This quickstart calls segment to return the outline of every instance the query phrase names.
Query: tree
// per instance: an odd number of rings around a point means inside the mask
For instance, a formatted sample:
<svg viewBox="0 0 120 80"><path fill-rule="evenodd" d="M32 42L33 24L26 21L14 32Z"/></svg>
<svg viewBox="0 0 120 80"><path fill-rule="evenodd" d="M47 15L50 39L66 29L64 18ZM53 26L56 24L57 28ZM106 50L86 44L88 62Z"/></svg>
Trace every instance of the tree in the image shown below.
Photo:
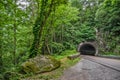
<svg viewBox="0 0 120 80"><path fill-rule="evenodd" d="M97 9L96 17L96 19L95 17L97 24L96 22L96 26L99 30L99 32L103 33L102 39L103 37L104 41L105 45L106 44L108 52L109 51L115 52L114 51L116 50L114 49L120 46L116 45L119 43L119 35L117 34L120 34L120 14L119 16L120 12L120 7L119 5L120 1L118 0L105 0L98 10Z"/></svg>
<svg viewBox="0 0 120 80"><path fill-rule="evenodd" d="M19 3L18 5L18 1L21 1L19 0L1 0L0 3L0 33L0 63L1 66L0 66L2 71L0 72L13 69L10 67L15 67L15 66L20 64L20 62L25 61L23 60L27 59L27 55L28 55L27 51L29 50L31 43L32 38L33 40L32 34L32 30L33 20L34 20L35 16L32 15L33 18L34 16L34 18L31 19L31 15L29 15L33 12L30 12L28 8L29 8L28 5L23 9ZM9 62L9 66L8 64Z"/></svg>
<svg viewBox="0 0 120 80"><path fill-rule="evenodd" d="M54 23L52 24L53 28L52 27L52 32L49 36L51 37L48 37L48 42L50 43L48 43L51 49L51 52L54 53L59 53L59 54L64 50L69 49L74 47L73 42L75 31L75 29L74 31L75 25L73 28L72 22L76 22L77 21L79 17L78 16L79 13L77 8L73 7L72 8L70 4L68 5L63 5L59 6L55 12L53 20L54 20ZM53 40L50 40L51 39Z"/></svg>
<svg viewBox="0 0 120 80"><path fill-rule="evenodd" d="M31 53L29 57L33 57L37 55L39 52L39 47L42 34L43 29L46 24L47 20L49 17L52 11L55 10L55 9L58 5L62 3L66 3L68 1L64 0L58 1L59 0L54 1L56 0L41 0L41 7L39 11L40 11L40 13L37 18L35 22L35 24L33 28L33 30L34 40L30 51Z"/></svg>

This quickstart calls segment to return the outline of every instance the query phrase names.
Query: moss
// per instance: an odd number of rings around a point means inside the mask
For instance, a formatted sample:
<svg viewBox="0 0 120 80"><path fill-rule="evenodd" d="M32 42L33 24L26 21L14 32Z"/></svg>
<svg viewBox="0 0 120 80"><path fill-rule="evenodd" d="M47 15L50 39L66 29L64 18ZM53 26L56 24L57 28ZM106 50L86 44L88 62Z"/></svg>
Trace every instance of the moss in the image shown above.
<svg viewBox="0 0 120 80"><path fill-rule="evenodd" d="M36 64L33 62L28 61L23 64L23 69L26 73L33 72L34 73L39 70L37 66L36 68Z"/></svg>
<svg viewBox="0 0 120 80"><path fill-rule="evenodd" d="M64 70L69 68L70 67L74 65L79 61L80 61L80 58L77 58L73 60L69 60L67 57L68 55L72 55L72 54L76 53L75 50L70 51L70 50L66 51L65 50L64 54L60 55L49 56L41 57L42 60L40 61L44 62L45 61L44 65L45 64L51 64L51 62L53 66L55 66L57 66L53 68L52 66L52 69L51 70L51 66L45 65L47 66L42 67L41 70L42 71L45 71L45 73L38 74L36 75L37 74L28 77L28 76L22 80L58 80L61 75L63 74ZM39 62L38 60L37 64ZM58 67L60 68L57 68ZM44 70L43 69L44 67Z"/></svg>
<svg viewBox="0 0 120 80"><path fill-rule="evenodd" d="M37 57L30 59L22 64L22 67L23 71L27 72L25 73L30 73L30 72L34 73L38 73L50 71L55 69L59 67L60 65L60 61L57 60L50 56L37 56Z"/></svg>
<svg viewBox="0 0 120 80"><path fill-rule="evenodd" d="M54 66L55 66L59 67L61 63L60 62L60 61L55 59L54 57L50 56L48 57L52 60L50 61L53 62Z"/></svg>

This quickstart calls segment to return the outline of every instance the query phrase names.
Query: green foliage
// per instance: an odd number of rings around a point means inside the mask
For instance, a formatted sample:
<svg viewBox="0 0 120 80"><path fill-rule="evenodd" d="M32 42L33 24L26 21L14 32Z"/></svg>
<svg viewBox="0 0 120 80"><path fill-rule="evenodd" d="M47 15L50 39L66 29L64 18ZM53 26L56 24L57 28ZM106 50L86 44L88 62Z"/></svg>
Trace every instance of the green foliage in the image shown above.
<svg viewBox="0 0 120 80"><path fill-rule="evenodd" d="M58 53L59 54L64 50L64 46L60 43L52 42L50 45L53 50L54 50L53 53Z"/></svg>
<svg viewBox="0 0 120 80"><path fill-rule="evenodd" d="M21 0L0 0L0 53L0 73L2 74L3 72L10 71L17 72L19 68L20 64L27 60L28 58L33 57L40 53L41 54L51 54L55 55L56 58L60 59L67 55L71 54L76 52L72 51L64 52L63 51L75 49L80 42L85 41L91 41L96 40L95 37L95 32L94 27L98 29L102 34L100 37L104 37L103 42L104 40L106 48L107 54L114 54L119 55L120 51L119 47L120 39L120 35L119 37L120 31L120 1L118 0L25 0L26 5L19 2Z"/></svg>
<svg viewBox="0 0 120 80"><path fill-rule="evenodd" d="M35 22L35 24L33 28L34 41L33 42L30 52L30 57L29 55L30 58L36 56L39 52L40 54L39 50L40 48L39 45L43 42L40 42L42 35L43 29L45 26L49 17L53 10L54 11L55 11L58 5L65 3L64 4L66 3L66 0L57 1L51 0L41 0L41 7L39 11L40 11L40 12Z"/></svg>
<svg viewBox="0 0 120 80"><path fill-rule="evenodd" d="M73 31L72 33L68 33L72 30L69 31L70 28L71 30L72 25L72 21L77 21L79 17L78 16L78 9L74 7L71 7L70 4L66 5L61 4L63 5L58 6L56 10L52 12L48 19L47 23L46 24L42 33L43 33L41 43L43 40L42 51L44 52L40 52L44 54L49 53L49 54L58 53L62 52L62 50L72 48L72 49L75 47L71 47L74 45L70 43L72 40L69 41L70 40L66 38L71 36L65 36L69 34L71 35L73 33L74 35ZM67 45L66 44L67 40L69 42L67 43L71 45ZM48 51L45 51L46 50Z"/></svg>
<svg viewBox="0 0 120 80"><path fill-rule="evenodd" d="M0 80L3 80L3 75L0 74Z"/></svg>
<svg viewBox="0 0 120 80"><path fill-rule="evenodd" d="M94 41L95 39L95 32L94 28L92 28L86 24L83 24L82 26L81 24L81 28L79 36L81 39L81 41L92 41L90 40Z"/></svg>
<svg viewBox="0 0 120 80"><path fill-rule="evenodd" d="M119 45L119 40L118 40L120 36L119 37L120 31L120 14L119 16L120 12L120 4L119 6L120 1L118 0L105 0L98 10L97 9L96 15L96 19L95 17L97 24L96 22L96 26L99 30L99 32L103 32L104 33L103 37L107 46L108 46L108 49L106 50L113 52L114 54L114 50L116 52L117 45ZM119 53L118 51L117 53ZM108 36L105 36L106 35Z"/></svg>
<svg viewBox="0 0 120 80"><path fill-rule="evenodd" d="M8 71L4 73L4 79L2 80L19 80L20 79L20 75L17 73L10 71Z"/></svg>
<svg viewBox="0 0 120 80"><path fill-rule="evenodd" d="M104 30L104 31L108 31L111 32L112 30L112 34L115 35L119 34L120 28L120 23L119 25L120 21L120 15L119 17L120 10L120 6L117 4L120 3L120 1L116 0L105 0L104 2L98 10L96 14L96 19L98 22L97 27L98 27ZM104 17L104 21L103 19Z"/></svg>
<svg viewBox="0 0 120 80"><path fill-rule="evenodd" d="M61 53L63 55L59 56L61 55L53 55L54 59L55 57L56 59L61 61L61 64L60 68L57 69L51 72L40 74L35 75L26 77L23 79L34 79L35 80L40 79L47 80L52 79L50 80L55 80L59 79L62 74L63 74L64 70L65 70L74 65L79 61L80 61L80 58L77 58L73 60L68 59L67 56L73 54L77 53L76 52L75 50L66 50Z"/></svg>
<svg viewBox="0 0 120 80"><path fill-rule="evenodd" d="M55 58L59 60L65 58L70 55L78 53L74 50L66 50L62 52L61 55L55 54L53 55Z"/></svg>
<svg viewBox="0 0 120 80"><path fill-rule="evenodd" d="M27 53L30 47L32 39L33 39L32 34L32 29L31 25L34 25L31 22L30 18L32 18L29 15L29 11L28 13L26 9L26 11L19 8L20 7L17 7L21 5L17 5L15 1L9 0L1 0L0 7L1 7L0 10L0 44L1 42L0 47L0 59L2 63L1 62L2 66L0 69L2 69L2 73L6 71L17 71L16 69L17 67L15 66L20 66L18 65L22 62L20 61L24 61L26 60L28 55Z"/></svg>

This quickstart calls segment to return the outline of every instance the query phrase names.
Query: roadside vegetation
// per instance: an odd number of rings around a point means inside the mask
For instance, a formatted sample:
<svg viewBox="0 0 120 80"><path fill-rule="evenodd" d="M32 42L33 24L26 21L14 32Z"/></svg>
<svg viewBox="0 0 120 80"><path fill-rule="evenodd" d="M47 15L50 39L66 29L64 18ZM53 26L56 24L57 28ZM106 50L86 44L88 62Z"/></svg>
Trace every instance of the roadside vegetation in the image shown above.
<svg viewBox="0 0 120 80"><path fill-rule="evenodd" d="M68 63L68 66L77 62L77 59L73 60L70 60L64 57L73 53L75 52L70 50L76 50L78 45L82 42L85 41L96 41L98 44L99 49L101 55L115 55L120 56L120 4L120 0L0 0L0 79L6 78L4 79L8 80L11 76L14 77L13 75L17 75L20 73L21 69L21 64L22 64L30 59L40 55L45 56L43 55L48 55L52 56L57 59L62 61L63 59L63 65L65 60L67 64L61 66L66 67Z"/></svg>
<svg viewBox="0 0 120 80"><path fill-rule="evenodd" d="M22 80L27 80L25 79L32 80L57 80L62 76L63 72L69 68L74 65L79 61L80 61L80 57L76 58L71 60L67 58L67 56L76 54L77 52L74 50L68 50L64 51L60 54L62 55L54 55L52 56L61 62L61 66L58 68L50 72L47 72L39 74L33 75L34 74L29 75L25 75L24 77L22 76L23 77ZM32 77L30 76L32 75Z"/></svg>

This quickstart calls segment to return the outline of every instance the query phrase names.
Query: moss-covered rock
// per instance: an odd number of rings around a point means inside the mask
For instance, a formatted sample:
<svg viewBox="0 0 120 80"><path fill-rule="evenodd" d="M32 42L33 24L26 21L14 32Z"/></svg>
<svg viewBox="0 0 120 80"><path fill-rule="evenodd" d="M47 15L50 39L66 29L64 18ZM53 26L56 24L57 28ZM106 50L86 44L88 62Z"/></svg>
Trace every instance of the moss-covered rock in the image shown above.
<svg viewBox="0 0 120 80"><path fill-rule="evenodd" d="M33 58L30 59L22 64L22 70L27 73L38 73L47 72L55 69L59 67L60 65L60 61L58 61L51 56L44 56L41 55L37 56Z"/></svg>

